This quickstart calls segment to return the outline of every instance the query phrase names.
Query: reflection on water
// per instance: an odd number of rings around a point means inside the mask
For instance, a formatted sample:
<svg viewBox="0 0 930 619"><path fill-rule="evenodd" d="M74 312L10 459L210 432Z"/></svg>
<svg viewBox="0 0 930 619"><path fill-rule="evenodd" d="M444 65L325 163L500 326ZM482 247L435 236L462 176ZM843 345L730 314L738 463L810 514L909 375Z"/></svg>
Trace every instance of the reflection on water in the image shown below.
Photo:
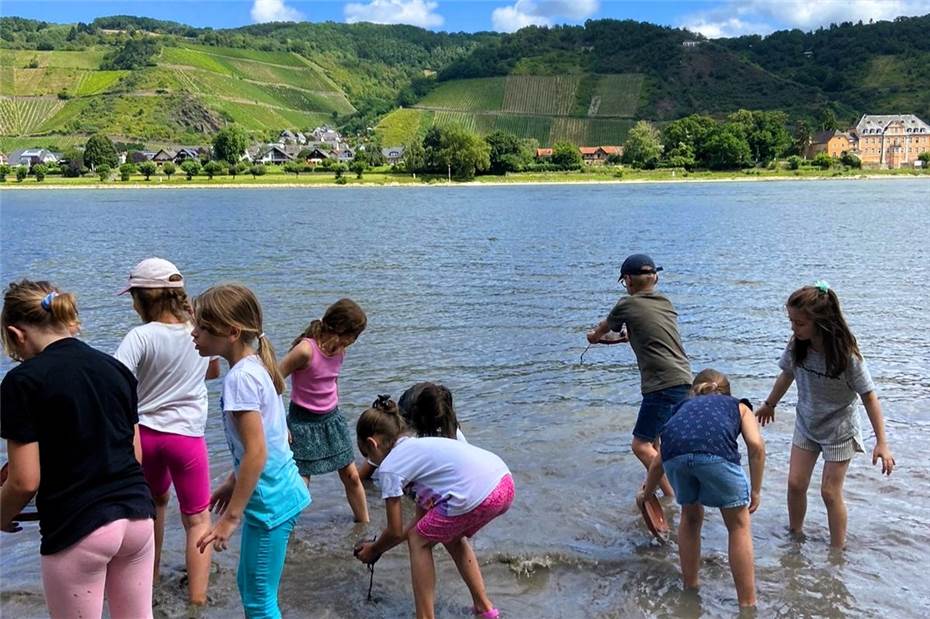
<svg viewBox="0 0 930 619"><path fill-rule="evenodd" d="M768 455L762 506L753 519L760 617L923 617L930 601L924 575L930 567L930 499L925 445L930 441L930 372L926 281L930 278L930 252L924 238L930 224L925 180L824 182L544 187L173 191L21 191L0 193L3 281L22 276L47 277L78 294L86 340L110 352L136 319L126 298L114 296L131 266L150 254L169 258L181 267L194 294L219 281L238 280L254 288L264 305L267 332L281 352L309 321L342 295L357 299L369 314L369 328L349 352L340 382L343 409L352 421L378 392L395 394L419 380L439 380L451 387L468 439L501 455L514 471L518 497L510 512L481 532L474 541L492 599L511 617L737 617L736 597L726 560L727 534L719 515L707 510L700 593L682 591L674 542L664 547L650 540L632 499L643 472L628 447L639 398L636 361L627 346L593 347L579 364L586 329L601 318L621 293L615 284L618 265L627 253L648 250L665 269L660 286L680 311L682 337L696 369L712 365L730 375L736 394L759 400L767 394L790 330L781 305L793 288L823 278L837 290L878 385L899 470L885 480L864 455L853 462L848 476L849 548L839 561L829 556L825 510L812 483L806 542L788 538L785 492L794 392L790 391L775 423L764 430ZM406 552L398 548L378 562L371 603L367 602L368 571L350 557L355 541L383 524L383 510L375 489L368 491L375 523L368 529L353 526L337 475L314 478L314 502L295 530L281 591L286 617L410 617L413 609ZM44 616L35 526L0 538L0 603L4 617ZM175 508L156 597L159 617L185 616L183 534ZM206 618L239 616L235 551L217 555ZM441 617L465 617L471 601L448 556L439 548L437 609ZM219 381L210 384L211 412L207 435L215 477L230 466L216 406ZM876 264L902 266L902 271L876 270ZM679 508L671 504L668 517L676 524Z"/></svg>

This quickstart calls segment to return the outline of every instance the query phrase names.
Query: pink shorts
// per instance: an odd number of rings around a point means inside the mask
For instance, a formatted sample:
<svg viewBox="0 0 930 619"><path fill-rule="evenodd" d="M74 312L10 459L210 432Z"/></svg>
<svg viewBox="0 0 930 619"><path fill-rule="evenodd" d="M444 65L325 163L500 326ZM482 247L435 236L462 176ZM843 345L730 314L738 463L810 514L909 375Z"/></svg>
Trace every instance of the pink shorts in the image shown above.
<svg viewBox="0 0 930 619"><path fill-rule="evenodd" d="M446 515L436 508L429 510L418 522L416 526L417 533L427 540L442 543L449 543L463 537L473 537L478 531L495 518L506 512L512 504L515 493L512 476L507 473L481 504L467 513L455 516Z"/></svg>
<svg viewBox="0 0 930 619"><path fill-rule="evenodd" d="M143 456L142 467L145 478L154 497L165 495L173 482L177 496L181 513L188 515L199 514L208 508L210 500L210 483L208 454L204 437L195 437L163 432L139 425Z"/></svg>

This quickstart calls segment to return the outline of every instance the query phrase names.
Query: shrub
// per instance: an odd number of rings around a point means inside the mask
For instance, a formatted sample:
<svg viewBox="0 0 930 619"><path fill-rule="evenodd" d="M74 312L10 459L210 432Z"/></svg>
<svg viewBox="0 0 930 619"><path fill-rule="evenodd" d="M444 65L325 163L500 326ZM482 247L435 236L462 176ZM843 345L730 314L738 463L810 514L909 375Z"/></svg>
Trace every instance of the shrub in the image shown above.
<svg viewBox="0 0 930 619"><path fill-rule="evenodd" d="M834 163L832 158L825 152L821 152L816 155L812 161L812 164L816 167L818 167L822 170L826 170L830 168Z"/></svg>
<svg viewBox="0 0 930 619"><path fill-rule="evenodd" d="M28 170L26 166L21 166L16 167L16 177L18 182L22 182L28 174Z"/></svg>
<svg viewBox="0 0 930 619"><path fill-rule="evenodd" d="M249 167L249 172L254 178L265 175L268 172L265 166L261 164L256 164Z"/></svg>
<svg viewBox="0 0 930 619"><path fill-rule="evenodd" d="M38 164L34 166L32 170L36 178L36 182L40 182L44 180L47 173L48 173L48 167L44 164Z"/></svg>
<svg viewBox="0 0 930 619"><path fill-rule="evenodd" d="M789 170L799 170L802 160L801 156L793 155L787 159L788 165Z"/></svg>
<svg viewBox="0 0 930 619"><path fill-rule="evenodd" d="M363 174L368 168L367 164L364 161L358 160L351 164L350 170L356 174L356 178L361 179L363 178Z"/></svg>
<svg viewBox="0 0 930 619"><path fill-rule="evenodd" d="M98 176L102 182L106 182L108 179L111 171L111 167L107 164L101 164L96 167L95 171Z"/></svg>
<svg viewBox="0 0 930 619"><path fill-rule="evenodd" d="M214 175L221 175L225 171L226 167L218 162L216 161L210 161L203 165L203 171L211 181Z"/></svg>
<svg viewBox="0 0 930 619"><path fill-rule="evenodd" d="M10 166L6 164L0 164L0 182L5 182L8 174L10 174L11 170Z"/></svg>
<svg viewBox="0 0 930 619"><path fill-rule="evenodd" d="M170 162L166 162L162 167L163 172L169 179L176 171L176 167L174 163Z"/></svg>
<svg viewBox="0 0 930 619"><path fill-rule="evenodd" d="M137 169L136 165L128 162L121 165L119 169L121 181L129 181L132 174L136 173Z"/></svg>
<svg viewBox="0 0 930 619"><path fill-rule="evenodd" d="M862 163L859 157L852 153L847 152L842 155L840 160L842 164L850 168L859 169L862 167Z"/></svg>
<svg viewBox="0 0 930 619"><path fill-rule="evenodd" d="M150 161L144 161L139 166L139 171L145 176L145 180L148 181L150 180L150 176L157 173L157 166L154 162Z"/></svg>
<svg viewBox="0 0 930 619"><path fill-rule="evenodd" d="M200 173L201 169L201 164L197 161L188 159L182 162L180 166L181 170L185 173L187 181L191 181L192 177Z"/></svg>

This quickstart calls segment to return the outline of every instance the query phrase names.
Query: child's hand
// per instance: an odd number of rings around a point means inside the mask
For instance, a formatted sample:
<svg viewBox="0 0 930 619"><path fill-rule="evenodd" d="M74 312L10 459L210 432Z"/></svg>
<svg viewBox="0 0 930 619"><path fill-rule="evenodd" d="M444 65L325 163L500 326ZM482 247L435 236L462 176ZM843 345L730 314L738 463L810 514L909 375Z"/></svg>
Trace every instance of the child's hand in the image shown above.
<svg viewBox="0 0 930 619"><path fill-rule="evenodd" d="M751 494L749 507L748 508L750 514L755 513L759 506L761 502L761 497L760 492L752 492Z"/></svg>
<svg viewBox="0 0 930 619"><path fill-rule="evenodd" d="M758 422L763 426L767 425L769 423L774 421L775 415L774 409L766 403L764 403L754 412Z"/></svg>
<svg viewBox="0 0 930 619"><path fill-rule="evenodd" d="M227 515L220 519L212 529L198 540L197 545L200 553L204 553L208 545L212 543L215 551L221 552L227 549L229 540L239 523L239 519Z"/></svg>
<svg viewBox="0 0 930 619"><path fill-rule="evenodd" d="M595 344L599 341L601 336L597 334L597 329L592 329L586 333L586 337L587 341L591 344Z"/></svg>
<svg viewBox="0 0 930 619"><path fill-rule="evenodd" d="M231 476L211 494L209 509L214 513L221 515L224 513L232 496L235 485L235 479Z"/></svg>
<svg viewBox="0 0 930 619"><path fill-rule="evenodd" d="M882 473L886 475L890 476L896 464L891 451L885 442L878 442L873 450L872 459L873 465L877 463L878 459L882 459Z"/></svg>
<svg viewBox="0 0 930 619"><path fill-rule="evenodd" d="M370 543L363 543L356 547L353 554L361 562L367 565L376 563L380 558L380 554L374 551L374 542Z"/></svg>

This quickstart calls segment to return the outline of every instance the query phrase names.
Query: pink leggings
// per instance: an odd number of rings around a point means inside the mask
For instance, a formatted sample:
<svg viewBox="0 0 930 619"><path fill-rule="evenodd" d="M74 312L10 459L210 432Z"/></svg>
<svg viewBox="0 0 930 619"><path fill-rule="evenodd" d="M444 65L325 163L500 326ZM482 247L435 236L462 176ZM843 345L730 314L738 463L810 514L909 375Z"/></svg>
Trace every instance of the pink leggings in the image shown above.
<svg viewBox="0 0 930 619"><path fill-rule="evenodd" d="M154 559L154 536L152 519L134 520L121 519L102 526L75 544L55 554L42 556L41 565L46 601L50 616L54 619L80 617L86 619L101 618L105 592L112 619L152 619L152 578Z"/></svg>

